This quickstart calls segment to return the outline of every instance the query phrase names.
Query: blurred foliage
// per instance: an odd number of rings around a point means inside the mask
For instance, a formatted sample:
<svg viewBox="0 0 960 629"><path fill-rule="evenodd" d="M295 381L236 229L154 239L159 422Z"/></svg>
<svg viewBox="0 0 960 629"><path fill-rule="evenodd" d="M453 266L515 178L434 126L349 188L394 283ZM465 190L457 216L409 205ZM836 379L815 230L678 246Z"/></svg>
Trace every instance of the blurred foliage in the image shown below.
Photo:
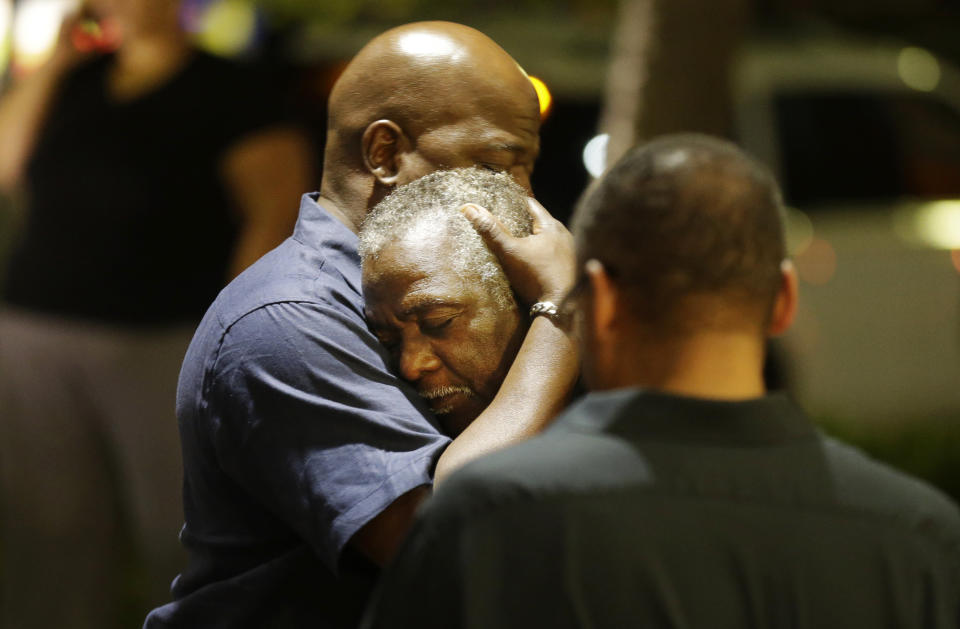
<svg viewBox="0 0 960 629"><path fill-rule="evenodd" d="M588 22L609 20L614 15L618 0L464 0L454 3L442 0L325 0L321 3L314 0L254 0L267 14L279 21L318 21L327 23L346 24L360 22L393 22L426 19L458 19L495 14L509 15L519 13L547 18L560 16Z"/></svg>
<svg viewBox="0 0 960 629"><path fill-rule="evenodd" d="M955 501L960 502L960 418L948 416L905 422L894 426L858 424L853 424L832 419L823 419L818 422L825 432L860 448L874 458L927 481L951 496Z"/></svg>

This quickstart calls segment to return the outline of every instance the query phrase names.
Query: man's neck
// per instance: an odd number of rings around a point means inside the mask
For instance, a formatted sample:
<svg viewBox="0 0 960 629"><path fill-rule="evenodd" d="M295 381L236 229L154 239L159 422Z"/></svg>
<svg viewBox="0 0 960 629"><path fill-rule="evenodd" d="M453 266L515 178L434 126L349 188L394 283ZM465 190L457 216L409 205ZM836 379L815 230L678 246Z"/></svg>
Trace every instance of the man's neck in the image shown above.
<svg viewBox="0 0 960 629"><path fill-rule="evenodd" d="M617 348L611 348L609 358L596 367L601 376L597 381L598 388L642 387L680 395L712 399L733 400L755 398L765 394L762 370L764 355L764 342L753 333L721 332L703 332L681 338L659 339L622 339Z"/></svg>
<svg viewBox="0 0 960 629"><path fill-rule="evenodd" d="M350 212L346 211L344 205L321 193L316 202L320 205L331 215L343 224L355 234L359 233L359 226L362 221L362 217L353 216Z"/></svg>
<svg viewBox="0 0 960 629"><path fill-rule="evenodd" d="M347 158L329 152L325 154L324 165L325 171L321 181L319 203L332 215L354 233L358 233L361 225L368 211L374 204L372 198L375 185L371 176L349 170L337 161L347 162Z"/></svg>

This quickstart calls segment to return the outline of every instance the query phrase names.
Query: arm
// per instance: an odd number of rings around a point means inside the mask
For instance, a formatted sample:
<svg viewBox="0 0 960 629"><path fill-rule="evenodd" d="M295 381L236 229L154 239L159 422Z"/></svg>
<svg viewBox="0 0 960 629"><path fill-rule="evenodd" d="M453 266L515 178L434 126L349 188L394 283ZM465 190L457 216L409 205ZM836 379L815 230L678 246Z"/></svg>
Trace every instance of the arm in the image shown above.
<svg viewBox="0 0 960 629"><path fill-rule="evenodd" d="M446 459L436 465L438 478L475 457L536 433L560 408L577 374L577 360L570 340L547 319L535 321L503 386L488 410L448 448L449 439L439 434L424 417L428 412L419 397L388 370L389 359L360 316L305 303L282 302L254 311L232 326L222 348L212 391L224 421L217 440L220 463L232 477L308 540L328 565L334 566L343 544L348 543L379 565L391 558L411 525L416 509L429 494L430 472L439 457ZM551 262L539 271L541 296L557 299L573 265L569 232L540 209L540 230L521 243ZM248 390L250 399L235 392Z"/></svg>
<svg viewBox="0 0 960 629"><path fill-rule="evenodd" d="M292 299L257 308L231 324L220 341L218 331L210 334L214 358L186 360L198 374L209 368L201 383L196 375L188 378L202 397L203 421L196 422L213 445L218 467L268 511L278 517L312 547L319 558L334 572L343 547L351 542L375 562L384 562L393 551L391 535L375 536L375 526L363 527L373 520L399 540L406 531L417 505L429 492L431 472L441 451L451 440L429 421L429 410L414 391L389 371L389 358L360 316L361 308Z"/></svg>
<svg viewBox="0 0 960 629"><path fill-rule="evenodd" d="M565 405L579 373L579 358L576 345L568 332L559 328L545 317L535 317L517 356L493 401L476 420L453 441L440 457L435 473L435 484L442 482L452 471L473 459L541 432ZM497 256L520 300L522 308L538 301L560 301L572 283L575 260L572 236L567 229L531 198L529 207L533 220L533 234L524 238L514 238L485 210L476 206L465 206L464 213Z"/></svg>
<svg viewBox="0 0 960 629"><path fill-rule="evenodd" d="M4 138L0 145L0 189L9 190L17 185L28 162L47 116L57 88L63 78L83 57L69 42L69 33L76 23L76 18L69 18L62 24L56 49L50 59L30 76L14 85L0 101L0 137Z"/></svg>
<svg viewBox="0 0 960 629"><path fill-rule="evenodd" d="M434 476L434 486L459 467L474 459L532 436L547 426L563 407L579 372L577 352L570 338L543 317L538 317L532 324L518 355L494 400L480 416L444 450L438 461ZM351 544L378 565L385 565L394 555L410 529L417 509L431 493L425 485L400 497L367 523L351 540Z"/></svg>
<svg viewBox="0 0 960 629"><path fill-rule="evenodd" d="M223 159L222 168L225 181L241 214L241 228L230 265L230 278L234 277L264 254L275 247L291 234L297 217L298 201L302 193L312 188L314 181L314 166L310 145L302 134L291 128L273 128L247 138L231 149Z"/></svg>
<svg viewBox="0 0 960 629"><path fill-rule="evenodd" d="M515 360L493 401L441 454L434 475L434 484L440 483L453 471L469 461L532 436L544 428L563 407L579 373L579 360L575 345L569 334L544 317L537 317L532 323ZM559 302L572 281L574 264L572 237L563 225L554 219L536 202L531 201L530 209L534 219L534 235L521 239L513 238L484 210L478 209L468 216L499 259L522 300L529 303L545 300ZM430 494L426 488L419 488L394 502L366 524L350 542L364 554L381 565L393 556L410 527L416 508Z"/></svg>

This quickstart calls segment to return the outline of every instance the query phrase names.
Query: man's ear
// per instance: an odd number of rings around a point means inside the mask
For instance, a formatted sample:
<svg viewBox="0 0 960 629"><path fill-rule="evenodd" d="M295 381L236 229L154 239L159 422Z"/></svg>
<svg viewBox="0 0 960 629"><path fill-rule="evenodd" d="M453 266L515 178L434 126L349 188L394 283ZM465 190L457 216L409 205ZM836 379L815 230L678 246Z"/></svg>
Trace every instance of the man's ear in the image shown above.
<svg viewBox="0 0 960 629"><path fill-rule="evenodd" d="M595 259L590 259L585 264L584 270L590 284L590 291L589 306L591 310L591 320L593 328L593 334L599 339L608 337L611 332L618 317L618 290L601 262Z"/></svg>
<svg viewBox="0 0 960 629"><path fill-rule="evenodd" d="M399 171L398 155L401 151L406 150L407 139L401 128L393 120L381 119L370 124L366 129L362 137L362 143L363 157L366 168L385 186L394 186L397 182Z"/></svg>
<svg viewBox="0 0 960 629"><path fill-rule="evenodd" d="M796 271L792 261L784 260L781 264L781 284L774 303L767 331L768 336L776 336L785 332L791 325L795 317L798 305L798 281Z"/></svg>

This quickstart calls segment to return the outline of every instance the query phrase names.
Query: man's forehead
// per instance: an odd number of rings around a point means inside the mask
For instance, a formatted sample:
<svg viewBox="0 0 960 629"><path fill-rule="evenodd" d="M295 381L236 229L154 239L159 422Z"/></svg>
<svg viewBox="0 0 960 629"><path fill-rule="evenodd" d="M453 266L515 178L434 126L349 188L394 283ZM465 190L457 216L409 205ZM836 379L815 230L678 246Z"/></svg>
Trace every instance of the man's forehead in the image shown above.
<svg viewBox="0 0 960 629"><path fill-rule="evenodd" d="M456 141L466 146L475 146L482 150L494 152L507 152L517 155L537 154L539 150L539 122L519 117L511 117L506 120L500 120L480 112L472 117L454 124L457 133Z"/></svg>
<svg viewBox="0 0 960 629"><path fill-rule="evenodd" d="M458 282L448 283L432 281L421 281L411 285L410 289L401 302L398 314L401 318L413 316L438 308L458 306L468 299L462 284Z"/></svg>
<svg viewBox="0 0 960 629"><path fill-rule="evenodd" d="M446 271L417 277L410 277L411 281L391 296L375 290L368 297L368 316L380 308L385 307L401 320L411 319L428 313L439 308L459 308L471 300L472 296L466 285L457 273L448 268ZM396 271L401 276L410 271Z"/></svg>
<svg viewBox="0 0 960 629"><path fill-rule="evenodd" d="M410 281L442 271L446 265L443 260L448 260L451 246L447 227L441 223L430 221L418 221L401 236L383 247L375 257L364 260L364 282L378 283L388 279L406 278Z"/></svg>

